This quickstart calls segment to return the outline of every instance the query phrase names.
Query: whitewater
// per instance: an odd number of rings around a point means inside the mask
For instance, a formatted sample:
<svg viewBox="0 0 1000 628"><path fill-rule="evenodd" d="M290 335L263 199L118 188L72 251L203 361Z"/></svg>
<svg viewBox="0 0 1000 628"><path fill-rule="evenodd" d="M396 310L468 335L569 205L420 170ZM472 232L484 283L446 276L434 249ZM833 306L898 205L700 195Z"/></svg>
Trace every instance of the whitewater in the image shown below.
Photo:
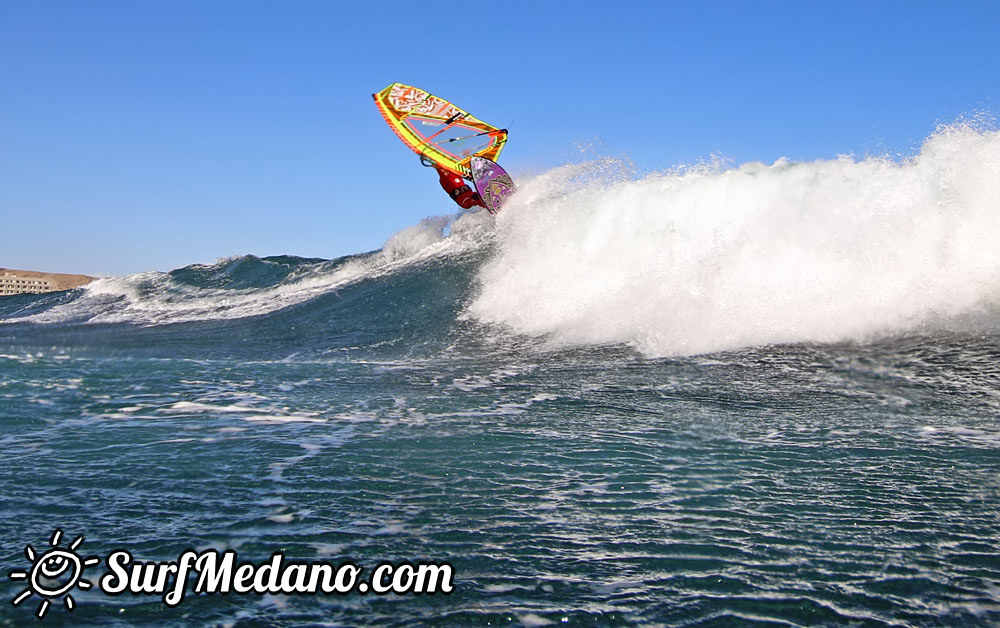
<svg viewBox="0 0 1000 628"><path fill-rule="evenodd" d="M962 126L943 129L925 142L917 156L899 162L886 158L842 158L808 163L750 163L730 169L710 165L612 183L600 176L577 188L581 167L560 168L530 182L512 209L497 222L502 253L482 271L482 293L469 309L477 319L505 324L524 334L550 334L571 343L625 343L649 355L679 355L775 343L861 340L983 314L995 320L1000 298L1000 134Z"/></svg>
<svg viewBox="0 0 1000 628"><path fill-rule="evenodd" d="M447 596L191 596L174 609L156 598L77 591L72 613L56 599L44 622L56 625L323 625L986 626L1000 623L1000 132L986 123L943 125L912 154L736 164L720 159L654 172L637 171L626 159L598 158L516 178L520 189L496 217L483 213L432 215L390 237L378 251L332 259L238 256L171 270L103 278L77 291L0 298L0 561L5 572L27 568L24 546L45 547L54 527L85 538L88 555L127 549L138 560L172 561L184 551L237 550L242 559L264 562L280 549L290 561L351 561L369 570L384 561L445 561L454 567L455 591ZM2 604L0 627L33 622L37 596L29 607ZM0 596L14 600L24 585L5 580Z"/></svg>

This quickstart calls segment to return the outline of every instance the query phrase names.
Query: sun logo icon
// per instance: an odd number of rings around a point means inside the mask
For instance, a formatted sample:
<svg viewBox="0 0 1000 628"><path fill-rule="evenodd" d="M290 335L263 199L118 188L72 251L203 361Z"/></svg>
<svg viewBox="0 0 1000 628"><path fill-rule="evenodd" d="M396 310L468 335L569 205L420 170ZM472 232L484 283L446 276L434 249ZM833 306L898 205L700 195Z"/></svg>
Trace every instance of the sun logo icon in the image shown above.
<svg viewBox="0 0 1000 628"><path fill-rule="evenodd" d="M58 548L62 535L61 529L55 529L50 542L51 547L39 556L31 545L25 545L25 555L32 564L30 571L11 571L8 576L12 580L26 580L29 586L17 595L11 602L15 607L35 594L42 598L37 611L38 619L43 618L53 600L63 598L66 608L71 612L75 607L75 601L69 593L75 586L82 590L89 590L93 584L81 577L85 568L100 563L100 558L95 556L84 559L75 552L85 538L80 536L70 543L68 549Z"/></svg>

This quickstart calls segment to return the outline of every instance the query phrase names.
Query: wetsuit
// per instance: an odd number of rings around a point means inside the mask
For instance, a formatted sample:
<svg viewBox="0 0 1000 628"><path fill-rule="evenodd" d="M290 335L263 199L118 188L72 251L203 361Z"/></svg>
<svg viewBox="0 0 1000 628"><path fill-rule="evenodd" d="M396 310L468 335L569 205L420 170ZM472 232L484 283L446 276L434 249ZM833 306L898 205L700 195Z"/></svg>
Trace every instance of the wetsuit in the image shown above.
<svg viewBox="0 0 1000 628"><path fill-rule="evenodd" d="M439 181L442 187L457 204L464 209L468 210L476 206L485 207L477 193L471 189L462 177L440 167L436 166L435 167L439 175Z"/></svg>

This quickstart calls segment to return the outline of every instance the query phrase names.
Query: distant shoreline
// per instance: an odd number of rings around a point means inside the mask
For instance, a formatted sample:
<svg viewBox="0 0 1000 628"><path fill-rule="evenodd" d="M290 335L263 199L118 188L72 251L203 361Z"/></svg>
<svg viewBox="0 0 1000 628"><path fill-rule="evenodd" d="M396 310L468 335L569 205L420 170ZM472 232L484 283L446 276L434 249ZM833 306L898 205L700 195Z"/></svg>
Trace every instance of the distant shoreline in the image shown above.
<svg viewBox="0 0 1000 628"><path fill-rule="evenodd" d="M36 271L0 268L0 296L10 296L20 294L38 294L73 289L87 284L94 281L97 277L79 274L51 273Z"/></svg>

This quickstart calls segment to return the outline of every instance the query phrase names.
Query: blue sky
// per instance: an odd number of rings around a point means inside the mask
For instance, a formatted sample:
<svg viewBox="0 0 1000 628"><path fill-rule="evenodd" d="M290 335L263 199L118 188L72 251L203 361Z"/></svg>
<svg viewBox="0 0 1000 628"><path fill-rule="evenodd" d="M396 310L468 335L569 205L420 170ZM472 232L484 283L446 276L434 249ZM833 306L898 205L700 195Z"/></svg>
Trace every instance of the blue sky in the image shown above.
<svg viewBox="0 0 1000 628"><path fill-rule="evenodd" d="M187 2L0 0L0 266L103 275L169 269L238 254L332 257L378 248L390 234L430 216L456 211L429 171L396 139L376 111L369 95L395 80L421 86L512 132L500 162L517 177L581 159L581 145L603 155L628 156L640 170L659 170L720 155L735 162L821 159L843 154L912 154L936 125L979 113L995 115L1000 104L1000 2L603 2L453 3L454 9L417 3L205 1Z"/></svg>

